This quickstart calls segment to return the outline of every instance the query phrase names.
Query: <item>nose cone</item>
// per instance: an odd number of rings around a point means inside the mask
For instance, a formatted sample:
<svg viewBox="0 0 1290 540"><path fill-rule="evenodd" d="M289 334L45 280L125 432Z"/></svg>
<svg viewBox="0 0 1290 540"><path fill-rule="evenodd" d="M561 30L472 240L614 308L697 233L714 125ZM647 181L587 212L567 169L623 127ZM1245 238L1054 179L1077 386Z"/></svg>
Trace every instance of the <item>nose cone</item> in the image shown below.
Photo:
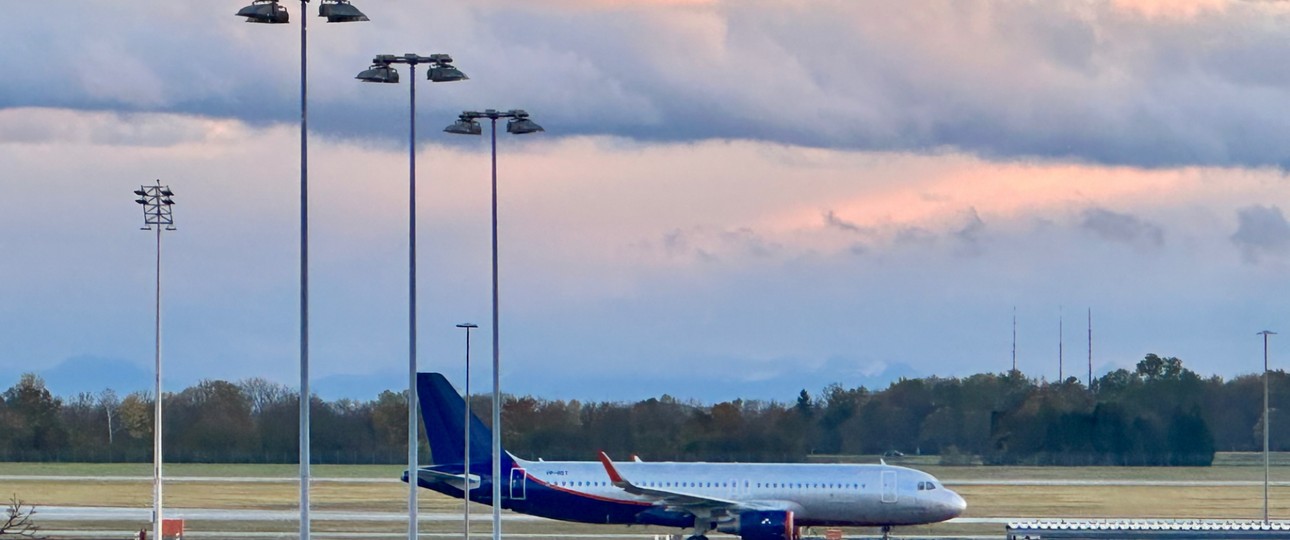
<svg viewBox="0 0 1290 540"><path fill-rule="evenodd" d="M966 509L966 501L957 493L946 489L948 496L943 506L946 516L944 520L952 519L961 515Z"/></svg>

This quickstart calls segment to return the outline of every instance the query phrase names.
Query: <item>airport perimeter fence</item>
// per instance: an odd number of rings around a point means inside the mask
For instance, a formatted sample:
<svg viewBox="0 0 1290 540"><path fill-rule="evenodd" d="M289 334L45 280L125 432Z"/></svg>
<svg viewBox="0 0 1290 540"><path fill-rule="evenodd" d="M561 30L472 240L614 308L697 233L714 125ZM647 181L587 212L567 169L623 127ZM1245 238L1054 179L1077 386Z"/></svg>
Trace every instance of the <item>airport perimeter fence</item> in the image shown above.
<svg viewBox="0 0 1290 540"><path fill-rule="evenodd" d="M152 449L133 451L94 449L77 449L50 452L40 451L0 450L0 462L102 463L152 463ZM287 452L179 451L165 451L164 458L165 463L224 463L247 464L293 464L298 462L298 452ZM311 453L311 464L332 465L407 464L407 453L398 451L355 451L314 449Z"/></svg>

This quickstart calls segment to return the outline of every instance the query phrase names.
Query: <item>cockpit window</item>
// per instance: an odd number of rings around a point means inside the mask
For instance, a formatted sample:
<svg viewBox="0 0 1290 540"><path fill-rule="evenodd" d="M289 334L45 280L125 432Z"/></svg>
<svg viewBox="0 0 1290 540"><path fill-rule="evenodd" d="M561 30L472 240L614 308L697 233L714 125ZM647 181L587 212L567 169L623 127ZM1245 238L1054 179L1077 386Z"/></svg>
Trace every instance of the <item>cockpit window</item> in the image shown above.
<svg viewBox="0 0 1290 540"><path fill-rule="evenodd" d="M917 490L922 491L928 490L932 490L936 489L936 483L929 481L920 481L917 485Z"/></svg>

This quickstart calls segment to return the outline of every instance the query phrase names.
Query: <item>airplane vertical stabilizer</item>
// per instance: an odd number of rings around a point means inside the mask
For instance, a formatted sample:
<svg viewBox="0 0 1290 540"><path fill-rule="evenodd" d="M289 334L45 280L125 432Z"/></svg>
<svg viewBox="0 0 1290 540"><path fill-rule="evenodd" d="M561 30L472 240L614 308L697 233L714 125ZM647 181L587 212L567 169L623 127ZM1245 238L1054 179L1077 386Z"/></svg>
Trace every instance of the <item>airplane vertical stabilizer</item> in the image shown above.
<svg viewBox="0 0 1290 540"><path fill-rule="evenodd" d="M420 409L430 446L432 464L464 464L464 442L465 402L441 373L418 373L417 378ZM472 413L470 417L470 453L472 470L490 464L491 431Z"/></svg>

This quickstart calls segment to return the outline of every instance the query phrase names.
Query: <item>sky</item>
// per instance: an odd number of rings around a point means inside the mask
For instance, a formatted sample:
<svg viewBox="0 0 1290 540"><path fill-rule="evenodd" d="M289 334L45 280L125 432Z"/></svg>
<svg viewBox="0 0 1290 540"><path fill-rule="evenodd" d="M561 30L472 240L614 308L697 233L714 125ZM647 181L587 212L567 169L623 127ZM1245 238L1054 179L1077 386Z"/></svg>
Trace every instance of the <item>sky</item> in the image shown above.
<svg viewBox="0 0 1290 540"><path fill-rule="evenodd" d="M1290 333L1290 176L1290 69L1290 2L1210 0L909 0L487 0L416 2L354 1L373 21L334 25L309 15L310 366L314 388L326 398L372 399L380 390L405 386L408 355L408 84L367 84L353 78L376 54L450 53L469 81L417 85L418 366L463 381L466 321L480 325L471 340L473 392L486 388L492 359L489 140L442 133L461 110L525 108L546 133L498 137L501 382L504 392L562 399L631 400L666 394L708 403L737 398L787 401L830 385L882 387L897 377L956 377L1011 368L1015 312L1017 367L1036 380L1088 374L1090 313L1094 374L1133 366L1148 353L1177 357L1199 374L1231 377L1259 370L1263 329ZM152 386L155 240L131 191L158 180L174 189L176 230L162 235L163 352L168 390L210 379L265 378L295 387L299 379L299 5L290 1L291 25L248 24L235 17L239 1L105 3L55 0L12 4L0 26L7 77L0 89L0 388L34 371L58 394ZM1271 336L1272 366L1288 349Z"/></svg>

